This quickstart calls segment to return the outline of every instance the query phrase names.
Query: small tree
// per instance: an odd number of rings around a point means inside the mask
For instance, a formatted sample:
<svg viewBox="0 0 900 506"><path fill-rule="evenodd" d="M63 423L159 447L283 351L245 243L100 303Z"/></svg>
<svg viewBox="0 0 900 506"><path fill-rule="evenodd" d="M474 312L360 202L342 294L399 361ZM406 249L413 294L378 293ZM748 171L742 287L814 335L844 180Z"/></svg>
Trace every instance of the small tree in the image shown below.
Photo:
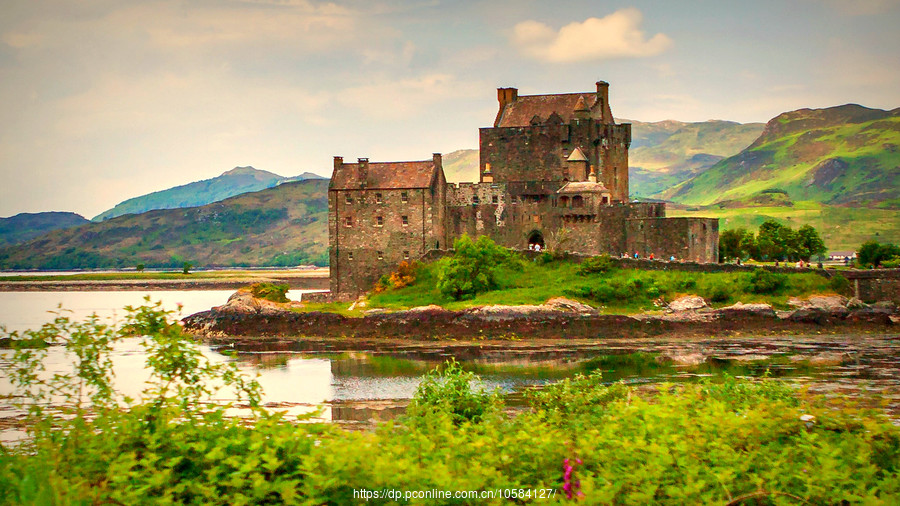
<svg viewBox="0 0 900 506"><path fill-rule="evenodd" d="M191 273L189 272L193 267L193 265L192 264L188 262L184 262L183 265L183 274L186 274L184 275Z"/></svg>
<svg viewBox="0 0 900 506"><path fill-rule="evenodd" d="M724 231L720 236L719 243L719 255L720 261L724 261L737 258L743 258L750 255L752 247L755 243L753 233L744 228L738 228Z"/></svg>
<svg viewBox="0 0 900 506"><path fill-rule="evenodd" d="M143 271L145 268L145 264L141 263L138 263L135 268L137 272L143 272Z"/></svg>
<svg viewBox="0 0 900 506"><path fill-rule="evenodd" d="M824 242L819 235L815 228L809 225L803 225L796 233L797 252L801 260L809 261L811 257L825 255L826 249Z"/></svg>
<svg viewBox="0 0 900 506"><path fill-rule="evenodd" d="M900 246L889 243L881 244L874 240L871 240L864 243L857 252L857 260L858 264L865 267L870 265L878 267L883 261L888 261L895 257L900 257Z"/></svg>
<svg viewBox="0 0 900 506"><path fill-rule="evenodd" d="M760 225L756 241L759 252L760 259L777 260L792 260L798 257L796 233L789 227L770 219Z"/></svg>

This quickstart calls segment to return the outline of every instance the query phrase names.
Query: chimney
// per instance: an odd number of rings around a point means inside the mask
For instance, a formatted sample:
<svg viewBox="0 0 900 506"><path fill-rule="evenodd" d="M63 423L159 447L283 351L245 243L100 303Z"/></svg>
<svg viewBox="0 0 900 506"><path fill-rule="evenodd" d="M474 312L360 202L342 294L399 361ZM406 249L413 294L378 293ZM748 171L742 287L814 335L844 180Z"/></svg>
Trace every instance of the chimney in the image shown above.
<svg viewBox="0 0 900 506"><path fill-rule="evenodd" d="M498 88L498 99L501 110L508 104L516 101L518 97L518 90L515 88Z"/></svg>
<svg viewBox="0 0 900 506"><path fill-rule="evenodd" d="M607 113L610 111L609 102L609 83L602 81L596 82L597 92L597 97L600 103L601 111L601 123L607 124L612 122L611 113Z"/></svg>
<svg viewBox="0 0 900 506"><path fill-rule="evenodd" d="M441 169L442 169L442 157L441 153L433 153L433 163L434 167Z"/></svg>
<svg viewBox="0 0 900 506"><path fill-rule="evenodd" d="M343 165L343 157L339 156L334 156L334 164L333 166L334 170L339 170Z"/></svg>
<svg viewBox="0 0 900 506"><path fill-rule="evenodd" d="M368 176L368 158L358 158L358 178L361 188L365 188L367 182Z"/></svg>

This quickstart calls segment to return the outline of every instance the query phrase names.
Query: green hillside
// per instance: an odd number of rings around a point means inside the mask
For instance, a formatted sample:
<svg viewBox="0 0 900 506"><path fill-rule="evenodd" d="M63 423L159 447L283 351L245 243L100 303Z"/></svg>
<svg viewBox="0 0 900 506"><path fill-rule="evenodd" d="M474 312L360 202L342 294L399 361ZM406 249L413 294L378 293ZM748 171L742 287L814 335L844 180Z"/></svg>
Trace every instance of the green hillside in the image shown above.
<svg viewBox="0 0 900 506"><path fill-rule="evenodd" d="M51 269L132 267L141 262L148 267L179 266L186 261L198 266L290 266L302 264L327 265L327 179L285 183L273 188L241 195L200 207L181 209L156 210L137 215L130 214L65 230L57 230L26 243L0 249L0 269Z"/></svg>
<svg viewBox="0 0 900 506"><path fill-rule="evenodd" d="M200 206L219 201L240 194L270 188L287 181L300 180L321 177L311 173L305 173L294 178L288 178L269 172L256 169L249 167L237 167L213 178L183 185L129 199L91 219L96 222L127 214L137 214L156 209L169 209Z"/></svg>
<svg viewBox="0 0 900 506"><path fill-rule="evenodd" d="M660 192L708 169L724 158L738 153L752 143L763 130L764 125L760 123L739 124L735 122L715 120L695 123L685 123L672 120L650 123L627 120L619 121L632 123L632 143L629 151L630 179L630 193L636 197L645 197Z"/></svg>
<svg viewBox="0 0 900 506"><path fill-rule="evenodd" d="M766 190L776 189L785 192L792 201L812 201L826 204L894 208L900 206L900 109L886 111L851 104L824 109L803 109L782 114L768 122L763 132L755 142L737 155L724 159L708 170L654 196L690 205L706 205L722 201L747 199Z"/></svg>
<svg viewBox="0 0 900 506"><path fill-rule="evenodd" d="M456 183L463 182L479 182L479 151L476 149L461 149L442 156L442 164L445 176L448 182Z"/></svg>
<svg viewBox="0 0 900 506"><path fill-rule="evenodd" d="M80 215L70 212L42 212L40 213L21 213L8 218L0 218L0 246L10 245L28 241L53 230L68 228L88 223L86 219Z"/></svg>

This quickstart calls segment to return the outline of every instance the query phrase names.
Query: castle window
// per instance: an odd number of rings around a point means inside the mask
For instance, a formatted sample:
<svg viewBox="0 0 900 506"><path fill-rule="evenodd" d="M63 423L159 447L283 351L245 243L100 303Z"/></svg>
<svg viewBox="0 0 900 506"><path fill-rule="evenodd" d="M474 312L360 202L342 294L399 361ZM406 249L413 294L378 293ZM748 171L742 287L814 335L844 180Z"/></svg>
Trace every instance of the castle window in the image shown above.
<svg viewBox="0 0 900 506"><path fill-rule="evenodd" d="M602 203L604 204L608 204L609 202L609 197L607 196L603 196L602 199Z"/></svg>
<svg viewBox="0 0 900 506"><path fill-rule="evenodd" d="M352 227L352 217L348 217L350 216L344 218L344 226L347 227Z"/></svg>
<svg viewBox="0 0 900 506"><path fill-rule="evenodd" d="M578 195L573 197L572 202L573 207L578 208L584 207L584 200L582 196Z"/></svg>
<svg viewBox="0 0 900 506"><path fill-rule="evenodd" d="M476 194L473 198L472 202L475 206L476 205L480 204L480 199Z"/></svg>
<svg viewBox="0 0 900 506"><path fill-rule="evenodd" d="M493 195L492 198L492 203L494 204L498 204L499 202L499 198L497 195Z"/></svg>
<svg viewBox="0 0 900 506"><path fill-rule="evenodd" d="M404 259L408 260L410 257L410 251L404 249L403 254Z"/></svg>
<svg viewBox="0 0 900 506"><path fill-rule="evenodd" d="M405 192L401 192L400 199L401 199L401 203L407 203L408 201L408 193L404 191Z"/></svg>
<svg viewBox="0 0 900 506"><path fill-rule="evenodd" d="M381 216L376 216L375 225L376 226L378 227L382 227L384 223L383 217Z"/></svg>
<svg viewBox="0 0 900 506"><path fill-rule="evenodd" d="M380 193L376 193L375 195L375 199L376 203L381 204L383 201L382 194Z"/></svg>
<svg viewBox="0 0 900 506"><path fill-rule="evenodd" d="M407 226L409 225L409 221L408 216L401 216L401 222L402 226Z"/></svg>
<svg viewBox="0 0 900 506"><path fill-rule="evenodd" d="M351 261L352 261L354 257L353 256L353 252L348 252L348 260Z"/></svg>
<svg viewBox="0 0 900 506"><path fill-rule="evenodd" d="M559 205L562 207L569 207L569 197L567 196L561 196L559 200Z"/></svg>
<svg viewBox="0 0 900 506"><path fill-rule="evenodd" d="M383 260L384 256L383 251L377 251L377 259L379 260Z"/></svg>
<svg viewBox="0 0 900 506"><path fill-rule="evenodd" d="M353 197L349 194L348 193L345 197L345 203L348 204L348 205L353 203Z"/></svg>

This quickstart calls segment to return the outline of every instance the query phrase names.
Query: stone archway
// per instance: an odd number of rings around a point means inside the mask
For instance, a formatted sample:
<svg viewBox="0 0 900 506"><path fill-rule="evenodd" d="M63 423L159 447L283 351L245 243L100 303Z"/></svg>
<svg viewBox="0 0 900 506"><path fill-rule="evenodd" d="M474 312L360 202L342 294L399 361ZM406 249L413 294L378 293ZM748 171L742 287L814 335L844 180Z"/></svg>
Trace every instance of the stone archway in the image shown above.
<svg viewBox="0 0 900 506"><path fill-rule="evenodd" d="M538 230L532 230L528 235L528 249L532 250L536 249L543 250L545 249L545 244L543 234Z"/></svg>

